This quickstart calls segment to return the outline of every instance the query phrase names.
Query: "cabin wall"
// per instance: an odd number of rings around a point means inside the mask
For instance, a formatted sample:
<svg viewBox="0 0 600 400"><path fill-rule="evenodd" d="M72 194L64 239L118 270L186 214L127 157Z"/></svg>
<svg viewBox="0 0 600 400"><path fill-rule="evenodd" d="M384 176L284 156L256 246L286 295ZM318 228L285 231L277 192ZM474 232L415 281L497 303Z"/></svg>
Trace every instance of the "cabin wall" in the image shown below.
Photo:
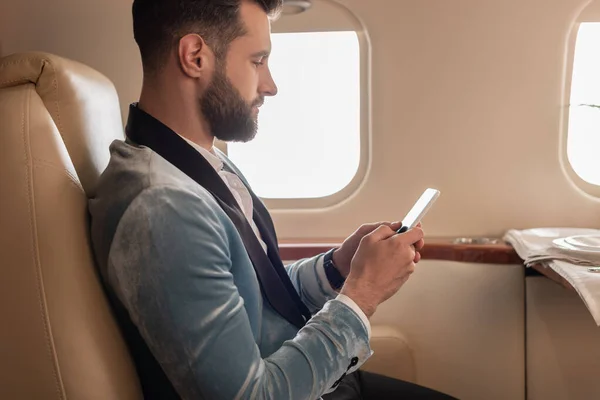
<svg viewBox="0 0 600 400"><path fill-rule="evenodd" d="M370 42L371 149L367 177L357 191L339 205L319 210L273 210L279 236L285 240L314 238L341 239L363 222L400 219L426 186L439 188L443 194L423 222L428 236L502 235L506 229L546 226L600 226L600 202L577 188L569 179L560 156L568 97L568 73L572 59L569 49L574 23L590 0L458 0L454 1L362 0L338 0L340 4L356 15L364 26ZM380 307L373 320L374 324L391 324L401 331L414 349L417 381L466 399L522 399L525 392L525 366L531 399L549 398L551 375L571 386L553 393L592 390L594 383L580 380L598 375L598 370L569 372L573 359L566 359L567 343L580 340L580 332L586 329L585 344L595 344L587 310L574 294L556 298L556 287L535 285L528 279L528 360L525 364L525 292L521 266L481 265L424 260L406 286L394 297ZM129 103L137 100L142 81L140 58L132 37L130 0L23 0L0 3L0 54L34 50L46 51L82 62L104 73L117 87L125 120ZM559 331L564 317L570 314L579 330ZM546 360L548 348L563 358ZM559 303L555 309L546 305L553 298ZM587 16L600 22L599 12ZM600 0L592 4L600 11Z"/></svg>
<svg viewBox="0 0 600 400"><path fill-rule="evenodd" d="M596 399L600 397L600 380L596 378L600 373L600 330L577 294L543 277L528 277L526 281L527 299L527 322L526 326L527 338L526 345L527 353L527 400L533 400Z"/></svg>
<svg viewBox="0 0 600 400"><path fill-rule="evenodd" d="M489 265L452 262L440 262L425 260L418 265L418 270L396 295L380 306L371 320L373 326L386 325L395 327L405 338L412 351L416 372L414 382L442 391L462 400L520 400L525 398L525 294L523 268L517 265ZM374 358L380 356L375 351Z"/></svg>
<svg viewBox="0 0 600 400"><path fill-rule="evenodd" d="M540 226L598 226L600 222L600 203L577 189L564 172L559 154L566 104L564 77L568 43L573 23L586 1L478 1L418 1L370 2L346 0L344 4L361 19L368 32L372 47L372 168L358 193L340 206L321 212L277 212L278 227L285 237L311 236L342 237L362 221L400 219L426 186L441 189L442 195L423 222L427 234L436 236L475 235L500 235L507 229Z"/></svg>
<svg viewBox="0 0 600 400"><path fill-rule="evenodd" d="M351 197L337 206L314 210L274 210L275 220L280 236L285 239L310 238L343 238L363 222L400 219L426 186L441 189L442 196L423 222L429 236L500 235L507 229L540 226L575 226L598 227L600 223L600 202L577 189L564 172L559 155L561 137L564 133L565 89L565 70L569 63L567 47L573 23L589 0L533 0L387 1L339 0L341 4L357 16L366 29L371 42L371 158L365 182ZM125 118L128 104L138 98L142 78L138 50L132 38L130 1L22 0L3 10L4 22L0 26L2 54L30 50L48 51L86 63L107 75L116 84Z"/></svg>

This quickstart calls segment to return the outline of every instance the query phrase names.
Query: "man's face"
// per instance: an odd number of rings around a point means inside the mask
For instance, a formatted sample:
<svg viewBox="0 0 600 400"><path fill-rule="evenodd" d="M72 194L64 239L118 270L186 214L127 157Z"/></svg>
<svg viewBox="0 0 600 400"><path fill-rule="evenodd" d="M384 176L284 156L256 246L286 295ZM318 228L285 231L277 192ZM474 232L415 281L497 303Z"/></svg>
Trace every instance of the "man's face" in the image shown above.
<svg viewBox="0 0 600 400"><path fill-rule="evenodd" d="M216 66L212 79L200 100L200 104L202 112L210 126L212 134L218 139L225 141L234 141L247 142L255 137L257 129L258 108L263 104L265 96L273 96L278 92L269 70L267 62L271 47L270 34L270 22L264 11L257 5L248 1L243 1L240 10L240 18L246 29L247 33L231 42L226 55Z"/></svg>

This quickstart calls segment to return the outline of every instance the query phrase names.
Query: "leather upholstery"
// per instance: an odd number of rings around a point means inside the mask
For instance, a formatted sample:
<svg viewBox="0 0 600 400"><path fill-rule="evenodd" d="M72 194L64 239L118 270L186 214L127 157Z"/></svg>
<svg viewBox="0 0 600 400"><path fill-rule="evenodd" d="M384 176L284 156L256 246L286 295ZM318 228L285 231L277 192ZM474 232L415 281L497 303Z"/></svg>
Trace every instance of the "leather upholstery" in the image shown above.
<svg viewBox="0 0 600 400"><path fill-rule="evenodd" d="M81 64L45 53L23 53L0 58L0 260L0 316L4 325L0 332L0 399L129 399L142 398L135 370L101 287L94 266L88 236L87 195L91 195L97 178L108 162L108 145L114 139L123 137L118 98L111 82L99 73Z"/></svg>
<svg viewBox="0 0 600 400"><path fill-rule="evenodd" d="M108 162L108 148L113 139L123 137L118 99L112 83L98 72L82 64L46 53L22 53L0 58L0 260L0 312L5 328L0 330L0 398L23 399L131 399L142 398L135 370L100 286L89 245L86 195L92 197L97 178ZM372 342L376 353L365 369L408 380L415 379L411 352L401 334L388 327L374 327Z"/></svg>

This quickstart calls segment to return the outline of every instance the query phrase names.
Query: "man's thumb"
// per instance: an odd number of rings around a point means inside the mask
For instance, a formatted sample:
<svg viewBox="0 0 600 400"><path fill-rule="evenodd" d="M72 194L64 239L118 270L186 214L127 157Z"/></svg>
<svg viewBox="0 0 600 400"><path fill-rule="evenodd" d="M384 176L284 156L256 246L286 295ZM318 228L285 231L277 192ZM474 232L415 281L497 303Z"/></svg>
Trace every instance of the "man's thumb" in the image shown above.
<svg viewBox="0 0 600 400"><path fill-rule="evenodd" d="M365 236L365 239L372 242L376 242L387 239L388 238L392 236L396 233L393 229L386 225L381 225L372 232Z"/></svg>
<svg viewBox="0 0 600 400"><path fill-rule="evenodd" d="M422 229L418 227L415 227L399 235L399 238L404 241L408 244L412 244L417 242L424 237L424 233Z"/></svg>

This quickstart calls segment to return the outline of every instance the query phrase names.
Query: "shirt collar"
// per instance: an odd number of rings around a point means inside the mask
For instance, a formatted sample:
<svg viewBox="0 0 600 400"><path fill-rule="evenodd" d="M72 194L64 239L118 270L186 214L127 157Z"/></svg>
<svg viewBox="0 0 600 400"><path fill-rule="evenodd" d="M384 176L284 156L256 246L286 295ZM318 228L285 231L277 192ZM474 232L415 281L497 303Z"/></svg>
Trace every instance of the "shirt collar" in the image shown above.
<svg viewBox="0 0 600 400"><path fill-rule="evenodd" d="M165 125L160 121L139 108L137 103L131 103L129 110L129 115L126 130L136 129L149 130L158 130L175 133L187 142L191 146L202 155L217 172L221 171L223 168L223 161L216 153L213 148L209 151L175 132Z"/></svg>
<svg viewBox="0 0 600 400"><path fill-rule="evenodd" d="M190 145L200 153L211 165L217 172L223 170L223 163L222 159L218 157L214 151L214 147L210 149L212 150L208 150L186 138L180 135L179 136L181 137Z"/></svg>

